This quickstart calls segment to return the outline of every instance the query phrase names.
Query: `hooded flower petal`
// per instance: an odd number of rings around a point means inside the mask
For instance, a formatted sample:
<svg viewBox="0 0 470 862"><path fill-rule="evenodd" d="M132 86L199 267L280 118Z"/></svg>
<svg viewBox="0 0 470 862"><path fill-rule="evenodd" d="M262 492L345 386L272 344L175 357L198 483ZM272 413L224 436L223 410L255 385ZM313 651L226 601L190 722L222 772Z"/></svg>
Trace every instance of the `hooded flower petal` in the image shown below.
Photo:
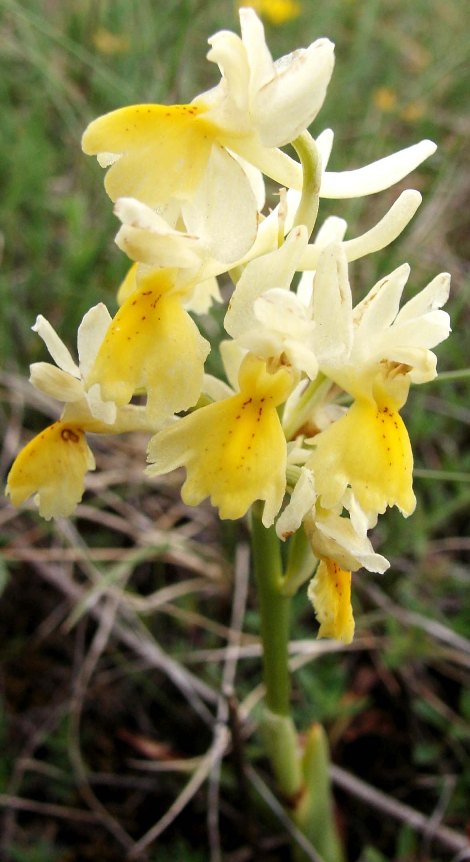
<svg viewBox="0 0 470 862"><path fill-rule="evenodd" d="M290 142L309 126L322 105L334 66L334 45L327 39L319 39L308 47L289 54L274 62L266 45L263 25L252 8L241 8L240 12L241 40L232 33L221 31L208 40L212 47L207 58L218 64L223 76L221 84L208 94L202 94L201 99L211 102L211 118L234 137L254 132L265 148L281 147ZM237 152L236 144L230 147Z"/></svg>
<svg viewBox="0 0 470 862"><path fill-rule="evenodd" d="M327 559L320 561L317 571L308 588L308 595L313 605L320 627L318 634L318 638L327 637L334 638L348 644L353 640L355 626L351 603L351 572L343 570L334 560Z"/></svg>
<svg viewBox="0 0 470 862"><path fill-rule="evenodd" d="M37 435L18 455L10 471L7 481L6 492L15 506L21 505L30 495L35 494L40 513L45 519L71 515L82 496L84 489L84 478L87 471L95 468L94 458L87 444L84 431L78 426L68 422L58 421Z"/></svg>
<svg viewBox="0 0 470 862"><path fill-rule="evenodd" d="M164 209L177 202L183 215L189 233L202 237L210 252L216 252L219 259L232 262L245 254L256 237L257 217L257 203L250 180L239 163L227 151L223 131L208 118L208 106L201 100L190 105L140 105L119 109L92 122L84 133L82 144L85 153L98 155L102 149L116 153L117 159L109 166L104 187L113 201L123 198L134 198L152 208ZM133 258L139 254L134 245L141 240L132 230L118 234L118 242Z"/></svg>
<svg viewBox="0 0 470 862"><path fill-rule="evenodd" d="M446 338L450 330L449 315L439 309L448 296L450 276L445 273L440 274L426 288L399 311L400 302L410 271L409 266L404 264L377 282L361 302L352 309L352 294L348 279L344 244L329 246L321 252L314 281L313 300L313 316L316 324L315 335L315 349L320 368L327 376L355 398L388 399L383 390L388 390L393 409L400 409L406 400L410 382L422 382L435 376L436 359L429 349Z"/></svg>
<svg viewBox="0 0 470 862"><path fill-rule="evenodd" d="M327 39L318 39L306 49L301 49L283 57L274 63L266 47L263 26L251 8L240 9L241 31L250 69L250 108L263 144L269 147L281 147L295 139L313 120L322 106L334 64L334 44Z"/></svg>
<svg viewBox="0 0 470 862"><path fill-rule="evenodd" d="M360 529L352 517L348 518L333 510L325 510L318 506L305 519L305 529L311 543L313 551L317 557L333 559L343 570L356 571L362 567L369 571L384 573L389 567L389 563L382 555L375 553L365 528Z"/></svg>
<svg viewBox="0 0 470 862"><path fill-rule="evenodd" d="M242 517L255 500L265 500L263 523L269 527L281 505L285 488L286 444L276 407L285 400L292 386L291 375L284 368L272 375L267 373L265 363L249 355L242 364L239 375L240 393L217 403L201 408L155 435L149 446L150 475L164 474L180 466L186 466L187 476L182 489L183 500L189 505L196 505L208 496L219 509L221 518L235 519Z"/></svg>
<svg viewBox="0 0 470 862"><path fill-rule="evenodd" d="M274 63L265 42L263 26L252 9L241 9L240 14L242 38L226 31L218 32L209 40L212 46L207 58L219 65L223 77L217 86L199 96L189 105L137 105L116 110L93 121L83 134L82 147L87 154L94 154L107 170L105 187L112 200L130 196L158 209L178 201L188 231L202 237L213 256L231 263L245 254L256 237L256 220L259 192L253 193L252 167L257 168L284 185L291 185L290 175L299 183L300 166L278 148L292 141L308 127L321 106L333 68L333 44L326 39L320 39L308 47L286 56ZM248 177L243 166L250 165Z"/></svg>
<svg viewBox="0 0 470 862"><path fill-rule="evenodd" d="M317 373L318 365L313 349L313 339L314 325L309 311L294 293L278 288L272 288L264 293L254 302L254 310L258 325L242 334L238 339L240 346L247 348L257 355L276 364L288 365L298 371L305 372L310 379L314 379Z"/></svg>
<svg viewBox="0 0 470 862"><path fill-rule="evenodd" d="M257 325L257 321L254 309L255 300L268 290L275 287L288 291L300 257L304 250L308 239L306 230L304 226L299 226L291 231L284 244L267 254L261 255L247 264L231 298L224 322L224 326L229 335L235 338Z"/></svg>

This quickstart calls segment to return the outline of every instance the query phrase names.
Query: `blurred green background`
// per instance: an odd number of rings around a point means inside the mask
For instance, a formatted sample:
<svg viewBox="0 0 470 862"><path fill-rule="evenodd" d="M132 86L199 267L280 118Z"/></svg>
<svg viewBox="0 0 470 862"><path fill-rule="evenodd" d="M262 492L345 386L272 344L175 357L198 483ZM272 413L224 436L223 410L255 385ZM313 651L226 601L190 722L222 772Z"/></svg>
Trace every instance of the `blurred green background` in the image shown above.
<svg viewBox="0 0 470 862"><path fill-rule="evenodd" d="M417 511L407 522L393 512L383 518L373 541L392 561L392 569L383 579L361 574L355 580L359 635L365 637L357 651L322 658L296 675L296 707L302 722L320 717L329 727L336 760L394 796L440 816L462 834L469 828L470 758L470 587L468 522L470 505L469 378L455 373L468 367L470 212L470 5L467 0L302 0L300 15L277 26L265 20L267 39L274 58L325 35L336 43L336 69L313 135L330 126L336 133L330 169L352 169L427 137L437 141L439 151L397 187L360 201L322 203L320 217L333 213L348 218L351 238L376 223L404 187L419 188L425 200L412 223L393 246L350 267L358 295L405 259L412 266L408 297L440 271L452 272L452 337L437 350L443 378L411 393L405 416L415 452ZM30 362L45 359L43 344L30 330L38 312L48 317L72 349L83 312L102 299L114 311L115 292L128 264L112 241L118 225L102 186L103 171L80 151L80 136L91 118L130 102L185 102L218 81L218 70L205 60L207 36L222 28L238 30L235 4L226 0L173 0L0 0L0 223L2 254L0 277L0 348L2 391L3 469L7 470L19 442L41 423L30 408L52 409L32 401L22 383ZM72 538L54 525L39 525L34 512L12 513L6 504L2 513L4 560L0 573L5 598L0 603L4 755L0 754L0 793L7 819L1 851L15 862L123 859L122 845L105 822L68 830L48 812L12 816L7 794L80 807L79 769L70 780L70 709L65 681L85 655L94 629L89 617L65 632L60 627L70 608L57 612L57 597L43 569L45 550L72 546ZM138 558L124 572L132 592L154 590L185 577L208 543L216 556L224 587L209 601L183 595L162 623L146 617L145 628L185 663L189 642L211 650L226 642L217 625L229 621L232 551L242 534L179 510L167 528L169 545L183 543L186 558L168 556L152 567ZM187 705L133 664L116 645L101 659L116 683L99 708L116 710L116 723L86 706L86 755L106 773L122 768L103 740L130 721L134 733L149 736L161 730L177 749L196 722ZM151 488L135 477L145 458L130 444L118 442L115 456L102 446L97 458L113 489L93 484L95 517L77 521L89 558L95 550L130 546L111 516L129 517L132 504L151 520L178 498L175 487ZM352 859L449 859L452 855L402 825L391 826L348 797L338 798ZM208 859L203 803L198 802L147 858ZM223 778L225 843L234 860L244 859L235 816L236 785L229 768ZM149 800L141 823L129 800L130 789L125 803L108 795L103 801L136 837L153 821ZM313 637L313 615L300 595L295 639ZM155 791L163 811L180 788L177 774ZM245 696L256 683L258 670L248 662L240 675L239 690ZM257 860L286 859L284 847L271 852L258 836ZM216 664L202 665L196 671L215 686L219 680ZM257 611L248 607L246 634L257 636ZM40 549L37 560L21 561L21 544ZM24 752L44 766L25 777ZM98 576L123 578L103 562L97 565ZM38 710L46 728L34 748ZM260 815L262 836L273 831L269 819ZM76 579L86 584L87 568L77 563ZM52 679L65 688L59 706ZM378 638L380 647L367 647L367 637ZM47 731L47 715L56 717ZM124 470L119 482L112 471Z"/></svg>

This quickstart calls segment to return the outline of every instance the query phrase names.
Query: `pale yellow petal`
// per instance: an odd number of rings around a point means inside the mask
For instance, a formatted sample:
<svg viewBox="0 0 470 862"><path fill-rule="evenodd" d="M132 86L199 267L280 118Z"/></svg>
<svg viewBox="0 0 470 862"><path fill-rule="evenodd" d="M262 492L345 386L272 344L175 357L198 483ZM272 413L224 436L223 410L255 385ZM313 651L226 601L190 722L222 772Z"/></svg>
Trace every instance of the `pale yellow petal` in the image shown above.
<svg viewBox="0 0 470 862"><path fill-rule="evenodd" d="M184 204L182 210L184 221L188 231L198 237L202 245L213 258L227 263L233 263L244 256L256 239L258 224L257 204L250 181L239 162L234 158L220 145L213 145L207 164L207 168L192 199Z"/></svg>
<svg viewBox="0 0 470 862"><path fill-rule="evenodd" d="M48 320L41 315L38 315L35 323L32 328L33 331L38 333L44 342L51 356L58 367L70 375L80 379L80 372L69 351Z"/></svg>
<svg viewBox="0 0 470 862"><path fill-rule="evenodd" d="M79 326L77 334L77 343L80 365L79 365L82 378L85 378L93 364L102 341L111 322L111 316L103 302L99 303L86 312Z"/></svg>
<svg viewBox="0 0 470 862"><path fill-rule="evenodd" d="M84 391L82 382L67 372L49 363L43 362L37 362L30 365L30 382L38 389L57 400L65 402L78 400L83 397Z"/></svg>

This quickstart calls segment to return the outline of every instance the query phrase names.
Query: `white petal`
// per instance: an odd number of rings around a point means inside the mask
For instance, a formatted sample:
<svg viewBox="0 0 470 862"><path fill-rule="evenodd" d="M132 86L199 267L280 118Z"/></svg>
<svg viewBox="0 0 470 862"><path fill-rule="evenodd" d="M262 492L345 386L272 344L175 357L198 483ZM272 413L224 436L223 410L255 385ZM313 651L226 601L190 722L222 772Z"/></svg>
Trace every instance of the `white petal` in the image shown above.
<svg viewBox="0 0 470 862"><path fill-rule="evenodd" d="M299 270L304 272L313 271L316 269L321 252L329 245L333 244L337 244L342 241L347 228L347 221L338 217L332 216L327 218L320 228L313 244L308 245L303 256L299 264Z"/></svg>
<svg viewBox="0 0 470 862"><path fill-rule="evenodd" d="M176 233L167 223L167 222L150 207L134 198L126 197L121 197L116 200L114 207L114 214L119 218L122 223L145 230L152 231L159 233Z"/></svg>
<svg viewBox="0 0 470 862"><path fill-rule="evenodd" d="M351 488L348 488L345 492L342 502L344 506L349 512L351 522L355 531L359 535L365 535L369 529L375 526L378 520L377 515L370 517L362 508L353 493Z"/></svg>
<svg viewBox="0 0 470 862"><path fill-rule="evenodd" d="M195 268L200 267L204 250L199 238L175 232L159 234L125 225L120 228L115 238L116 245L132 260L154 268L166 267Z"/></svg>
<svg viewBox="0 0 470 862"><path fill-rule="evenodd" d="M309 318L306 308L295 293L279 288L271 288L260 296L254 303L255 317L265 326L283 333L300 338L304 337L307 332L313 331L314 324Z"/></svg>
<svg viewBox="0 0 470 862"><path fill-rule="evenodd" d="M37 362L30 365L30 382L38 389L50 396L60 401L67 402L72 402L84 397L83 383L74 376L63 370L49 363L43 362Z"/></svg>
<svg viewBox="0 0 470 862"><path fill-rule="evenodd" d="M300 163L278 148L269 148L262 145L257 136L249 137L234 137L230 145L238 154L257 167L267 176L271 178L281 186L288 188L302 189L303 174Z"/></svg>
<svg viewBox="0 0 470 862"><path fill-rule="evenodd" d="M301 276L298 283L296 292L297 296L304 306L309 307L312 301L313 295L313 289L314 271L304 271Z"/></svg>
<svg viewBox="0 0 470 862"><path fill-rule="evenodd" d="M232 388L233 392L237 392L239 389L238 377L241 364L248 351L240 347L236 341L226 339L221 341L219 345L220 354L225 372L229 383Z"/></svg>
<svg viewBox="0 0 470 862"><path fill-rule="evenodd" d="M347 227L347 222L342 218L334 216L330 216L322 224L317 234L315 241L315 245L320 250L333 243L338 243L343 240Z"/></svg>
<svg viewBox="0 0 470 862"><path fill-rule="evenodd" d="M325 365L345 360L348 356L351 348L352 338L352 299L348 276L347 261L341 245L331 245L324 250L320 256L314 282L313 297L313 318L316 324L315 335L315 351L320 363Z"/></svg>
<svg viewBox="0 0 470 862"><path fill-rule="evenodd" d="M294 226L294 222L301 199L301 191L296 189L289 188L284 193L287 211L284 217L284 233L288 233Z"/></svg>
<svg viewBox="0 0 470 862"><path fill-rule="evenodd" d="M313 550L321 556L328 556L338 562L341 567L354 571L363 566L370 571L382 573L388 569L390 564L382 555L376 554L366 534L358 534L355 529L350 519L338 516L333 512L328 512L315 520L315 528L311 535Z"/></svg>
<svg viewBox="0 0 470 862"><path fill-rule="evenodd" d="M266 200L266 191L264 178L261 171L236 153L229 151L233 158L239 162L250 183L254 195L256 200L258 211L261 212L265 206Z"/></svg>
<svg viewBox="0 0 470 862"><path fill-rule="evenodd" d="M275 63L275 77L264 86L253 99L252 112L263 144L268 147L281 147L292 141L309 126L322 106L334 64L334 44L327 39L319 39L306 49L301 49L283 58Z"/></svg>
<svg viewBox="0 0 470 862"><path fill-rule="evenodd" d="M88 311L84 316L78 330L77 337L78 352L80 361L80 371L84 380L90 371L102 342L112 320L111 316L103 303L99 303Z"/></svg>
<svg viewBox="0 0 470 862"><path fill-rule="evenodd" d="M245 331L256 327L256 318L254 312L254 302L263 293L271 287L280 287L287 290L296 270L298 261L307 241L307 233L305 227L299 226L290 233L285 242L280 248L248 263L237 285L230 301L224 324L226 330L234 339Z"/></svg>
<svg viewBox="0 0 470 862"><path fill-rule="evenodd" d="M307 344L303 344L294 339L286 339L285 346L285 352L292 367L297 370L304 372L310 380L314 380L318 373L318 362L316 356L311 347Z"/></svg>
<svg viewBox="0 0 470 862"><path fill-rule="evenodd" d="M250 97L274 77L274 66L271 54L266 44L263 25L253 9L245 6L239 10L240 23L243 45L245 49L250 72Z"/></svg>
<svg viewBox="0 0 470 862"><path fill-rule="evenodd" d="M400 300L410 272L409 264L404 264L375 284L366 296L354 309L354 321L357 326L356 337L366 342L376 336L381 337L382 333L392 324L398 313Z"/></svg>
<svg viewBox="0 0 470 862"><path fill-rule="evenodd" d="M99 164L102 168L108 168L118 160L122 156L119 154L108 152L102 152L97 154L97 160Z"/></svg>
<svg viewBox="0 0 470 862"><path fill-rule="evenodd" d="M312 508L315 503L316 496L313 473L307 468L302 467L300 476L296 484L288 504L280 516L276 524L276 532L280 539L284 541L299 529L305 516Z"/></svg>
<svg viewBox="0 0 470 862"><path fill-rule="evenodd" d="M184 302L184 307L198 314L206 314L210 309L214 302L221 302L221 296L218 283L216 277L212 277L203 280L197 283L187 301Z"/></svg>
<svg viewBox="0 0 470 862"><path fill-rule="evenodd" d="M185 202L182 208L184 220L189 232L199 237L202 243L211 255L219 261L232 263L243 257L256 239L258 219L256 201L249 181L240 164L222 147L214 145L202 180L191 201Z"/></svg>
<svg viewBox="0 0 470 862"><path fill-rule="evenodd" d="M316 137L315 142L320 155L323 170L325 170L331 154L334 140L334 133L332 129L325 129Z"/></svg>
<svg viewBox="0 0 470 862"><path fill-rule="evenodd" d="M236 263L235 266L244 263L265 254L278 248L280 232L279 213L279 207L276 207L266 218L262 219L259 225L255 241L245 256Z"/></svg>
<svg viewBox="0 0 470 862"><path fill-rule="evenodd" d="M202 392L212 400L215 401L223 400L234 395L233 389L229 386L225 382L214 376L209 374L204 374Z"/></svg>
<svg viewBox="0 0 470 862"><path fill-rule="evenodd" d="M51 325L42 315L38 315L32 330L38 333L44 342L51 356L54 360L58 367L75 377L80 378L80 372L69 351Z"/></svg>
<svg viewBox="0 0 470 862"><path fill-rule="evenodd" d="M356 170L340 172L324 172L320 193L320 197L340 199L358 197L378 192L387 188L398 182L411 172L423 161L435 152L436 146L432 141L424 140L418 143L368 165Z"/></svg>
<svg viewBox="0 0 470 862"><path fill-rule="evenodd" d="M132 198L121 198L116 201L114 211L123 223L115 238L116 244L133 260L155 267L199 267L203 250L202 244L198 238L187 233L175 230L160 216L146 205Z"/></svg>
<svg viewBox="0 0 470 862"><path fill-rule="evenodd" d="M87 391L87 400L90 412L93 417L109 425L113 425L116 420L117 414L117 409L114 402L103 402L101 395L101 388L99 384L95 384Z"/></svg>
<svg viewBox="0 0 470 862"><path fill-rule="evenodd" d="M380 343L384 345L384 357L389 355L385 352L390 350L392 345L401 349L413 348L431 349L449 337L450 329L450 319L447 312L437 310L424 315L420 318L397 322L380 336Z"/></svg>
<svg viewBox="0 0 470 862"><path fill-rule="evenodd" d="M207 54L207 59L217 64L225 80L211 92L211 101L216 97L223 99L224 93L228 93L239 111L246 112L248 105L249 71L246 53L241 39L232 32L223 30L216 33L208 40L211 48Z"/></svg>
<svg viewBox="0 0 470 862"><path fill-rule="evenodd" d="M418 318L432 310L440 309L447 301L449 296L451 275L447 273L442 273L437 276L421 291L414 297L407 302L400 311L397 318L397 324L409 320Z"/></svg>

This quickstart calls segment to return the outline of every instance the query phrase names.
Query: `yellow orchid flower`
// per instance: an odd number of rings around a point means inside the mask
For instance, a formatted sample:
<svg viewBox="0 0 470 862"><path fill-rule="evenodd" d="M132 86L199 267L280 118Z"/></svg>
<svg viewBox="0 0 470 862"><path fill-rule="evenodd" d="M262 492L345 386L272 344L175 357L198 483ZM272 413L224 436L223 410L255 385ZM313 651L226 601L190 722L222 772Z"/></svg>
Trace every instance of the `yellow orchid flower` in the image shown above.
<svg viewBox="0 0 470 862"><path fill-rule="evenodd" d="M186 466L187 476L182 489L182 499L189 505L196 505L208 496L219 509L221 518L235 519L242 517L255 500L265 500L263 524L270 525L282 504L286 481L286 442L276 408L285 401L293 385L292 374L283 368L272 374L267 371L265 362L249 354L243 361L239 374L239 393L199 409L152 437L149 448L149 475L160 475L181 466Z"/></svg>
<svg viewBox="0 0 470 862"><path fill-rule="evenodd" d="M407 430L399 413L406 401L411 383L425 382L436 376L436 358L430 349L447 337L450 330L448 314L440 309L449 295L450 276L443 272L400 309L400 301L409 273L409 267L405 264L379 281L354 309L348 277L346 254L342 246L334 244L322 251L315 277L313 293L313 314L316 326L315 347L320 370L332 381L351 395L354 401L348 411L313 439L315 450L306 463L315 475L315 488L322 506L327 509L339 505L348 486L362 509L371 517L384 512L387 506L396 505L406 517L415 509L415 498L412 488L413 455Z"/></svg>
<svg viewBox="0 0 470 862"><path fill-rule="evenodd" d="M198 328L182 305L183 297L193 289L191 284L178 285L176 271L163 269L142 274L138 281L138 287L130 292L128 288L136 273L132 270L122 294L127 296L108 328L86 380L87 388L99 384L103 398L121 406L128 404L136 391L143 390L147 393L147 411L150 416L160 419L193 406L199 397L202 386L204 362L210 348L209 344L200 334Z"/></svg>
<svg viewBox="0 0 470 862"><path fill-rule="evenodd" d="M145 408L135 405L118 406L112 401L102 401L100 385L86 386L86 378L94 363L111 320L106 308L100 303L85 314L79 326L77 339L79 360L77 364L64 343L47 320L39 314L33 329L42 339L55 363L37 362L30 366L30 381L40 391L64 403L61 418L34 437L18 454L9 472L6 491L14 505L20 505L33 494L42 516L47 518L71 515L84 492L84 480L87 470L95 470L95 461L86 439L86 432L105 434L116 434L134 430L154 431L158 425L151 421Z"/></svg>

